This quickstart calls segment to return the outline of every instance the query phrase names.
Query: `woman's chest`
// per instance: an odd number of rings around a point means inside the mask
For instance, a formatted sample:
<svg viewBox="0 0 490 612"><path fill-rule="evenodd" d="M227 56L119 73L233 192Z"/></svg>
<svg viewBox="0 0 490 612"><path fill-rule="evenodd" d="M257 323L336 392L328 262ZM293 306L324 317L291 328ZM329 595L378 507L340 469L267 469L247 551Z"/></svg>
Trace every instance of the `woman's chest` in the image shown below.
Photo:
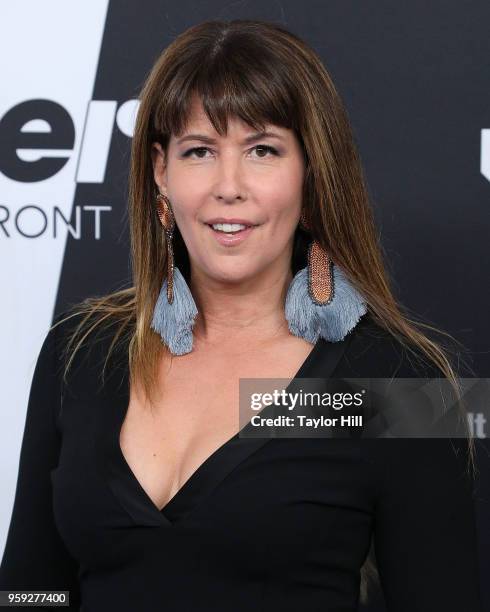
<svg viewBox="0 0 490 612"><path fill-rule="evenodd" d="M153 554L160 550L163 556L159 560L163 568L176 552L217 572L228 571L225 561L235 554L237 571L250 569L250 562L264 570L273 566L285 576L300 565L311 563L317 566L335 562L334 555L352 555L353 568L363 559L370 538L372 517L370 472L358 449L351 440L327 439L268 439L235 437L214 451L190 476L161 508L155 504L103 430L99 434L96 449L96 461L67 453L62 457L54 478L54 510L60 533L73 555L89 567L124 563L144 550Z"/></svg>
<svg viewBox="0 0 490 612"><path fill-rule="evenodd" d="M238 386L235 380L224 378L220 384L210 384L196 377L191 381L172 382L165 391L155 411L151 411L135 396L130 399L126 416L120 431L119 442L123 456L132 472L156 507L161 510L206 459L218 448L238 432Z"/></svg>
<svg viewBox="0 0 490 612"><path fill-rule="evenodd" d="M215 451L237 434L243 424L244 413L239 415L241 379L273 378L280 374L291 379L305 360L305 351L311 351L311 346L304 345L289 353L278 353L252 358L241 357L239 361L227 360L220 354L214 359L208 355L203 359L195 358L175 360L162 378L161 391L157 404L151 410L141 389L131 389L128 408L120 431L119 442L123 455L131 470L155 506L161 510L178 492L185 483Z"/></svg>

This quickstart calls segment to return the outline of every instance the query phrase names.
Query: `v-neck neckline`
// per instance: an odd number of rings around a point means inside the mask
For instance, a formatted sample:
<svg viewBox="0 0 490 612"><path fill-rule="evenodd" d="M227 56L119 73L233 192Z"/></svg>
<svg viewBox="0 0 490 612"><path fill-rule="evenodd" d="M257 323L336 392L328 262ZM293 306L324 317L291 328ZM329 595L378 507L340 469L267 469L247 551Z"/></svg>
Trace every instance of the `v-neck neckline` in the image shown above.
<svg viewBox="0 0 490 612"><path fill-rule="evenodd" d="M99 406L96 415L96 435L95 439L97 460L99 467L114 495L132 518L137 525L172 527L197 509L199 505L240 463L274 438L245 437L239 435L250 425L248 423L211 453L189 477L179 489L161 509L152 500L130 467L122 451L120 444L120 432L129 407L130 392L129 385L129 367L127 359L123 357L119 363L114 365L114 369L120 372L121 377L116 376L114 370L103 388L103 405ZM327 377L332 373L345 348L346 340L330 344L320 337L315 344L286 388L287 393L298 378ZM116 384L118 378L120 383Z"/></svg>

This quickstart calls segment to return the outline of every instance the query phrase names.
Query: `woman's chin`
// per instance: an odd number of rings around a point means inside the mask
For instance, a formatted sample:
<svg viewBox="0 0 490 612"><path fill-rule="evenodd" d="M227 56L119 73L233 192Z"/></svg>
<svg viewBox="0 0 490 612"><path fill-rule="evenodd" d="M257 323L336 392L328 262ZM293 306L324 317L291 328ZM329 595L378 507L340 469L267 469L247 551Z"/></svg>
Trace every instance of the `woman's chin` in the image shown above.
<svg viewBox="0 0 490 612"><path fill-rule="evenodd" d="M237 286L250 280L256 276L256 272L253 270L238 270L235 268L227 270L219 269L210 270L208 273L211 281L232 286Z"/></svg>

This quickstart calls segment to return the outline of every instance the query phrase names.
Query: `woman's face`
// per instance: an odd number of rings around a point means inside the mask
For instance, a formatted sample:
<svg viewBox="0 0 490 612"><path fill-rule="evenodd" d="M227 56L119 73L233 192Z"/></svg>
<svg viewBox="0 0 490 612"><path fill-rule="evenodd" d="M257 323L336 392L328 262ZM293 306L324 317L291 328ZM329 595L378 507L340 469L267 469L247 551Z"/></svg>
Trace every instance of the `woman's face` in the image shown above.
<svg viewBox="0 0 490 612"><path fill-rule="evenodd" d="M304 161L301 146L293 131L272 125L265 128L276 135L257 136L252 128L237 118L229 121L227 137L219 137L200 105L195 99L190 120L185 132L178 138L171 135L166 156L159 143L154 143L152 150L154 177L161 193L167 196L171 203L176 222L188 250L192 270L223 282L238 282L251 278L273 266L289 268L294 234L301 213ZM240 223L247 226L227 227L212 225L219 222Z"/></svg>

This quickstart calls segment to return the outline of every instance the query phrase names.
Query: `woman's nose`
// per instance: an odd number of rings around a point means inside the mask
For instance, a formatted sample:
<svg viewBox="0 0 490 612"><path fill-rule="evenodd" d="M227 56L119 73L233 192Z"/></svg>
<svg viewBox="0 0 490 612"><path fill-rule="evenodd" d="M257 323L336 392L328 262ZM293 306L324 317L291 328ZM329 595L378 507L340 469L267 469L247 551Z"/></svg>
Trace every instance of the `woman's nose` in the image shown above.
<svg viewBox="0 0 490 612"><path fill-rule="evenodd" d="M224 159L220 159L217 165L214 189L215 197L229 202L234 202L238 197L243 199L245 191L244 186L244 170L242 166L242 161L238 155L229 155Z"/></svg>

